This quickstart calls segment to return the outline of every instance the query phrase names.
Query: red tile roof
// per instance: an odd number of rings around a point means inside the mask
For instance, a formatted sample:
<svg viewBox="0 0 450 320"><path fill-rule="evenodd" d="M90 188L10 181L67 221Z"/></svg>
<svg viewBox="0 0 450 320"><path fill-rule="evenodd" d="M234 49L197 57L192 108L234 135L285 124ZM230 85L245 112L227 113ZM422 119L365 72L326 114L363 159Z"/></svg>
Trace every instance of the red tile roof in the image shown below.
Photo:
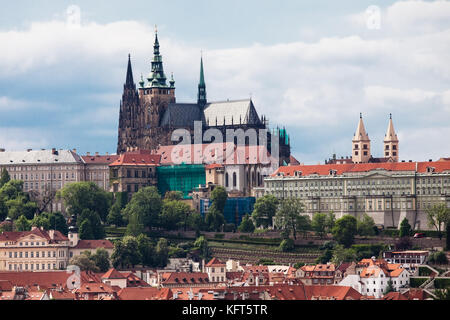
<svg viewBox="0 0 450 320"><path fill-rule="evenodd" d="M59 231L55 230L54 233L54 237L55 238L51 239L50 234L50 229L49 231L45 230L41 230L40 228L35 228L30 231L6 231L1 233L0 236L0 241L16 241L21 238L30 235L34 235L43 238L52 243L52 242L59 241L68 241L68 238L65 236Z"/></svg>
<svg viewBox="0 0 450 320"><path fill-rule="evenodd" d="M118 159L110 164L110 166L158 166L161 160L161 156L157 154L153 154L148 150L140 150L136 151L126 152L120 155Z"/></svg>
<svg viewBox="0 0 450 320"><path fill-rule="evenodd" d="M114 268L111 268L100 278L105 279L125 279L128 277L123 274L119 272Z"/></svg>
<svg viewBox="0 0 450 320"><path fill-rule="evenodd" d="M408 298L404 296L404 295L399 292L390 292L383 296L383 300L408 300Z"/></svg>
<svg viewBox="0 0 450 320"><path fill-rule="evenodd" d="M72 248L75 249L93 249L102 248L109 249L113 249L114 247L113 243L109 240L104 239L106 240L79 240L79 241L75 247Z"/></svg>
<svg viewBox="0 0 450 320"><path fill-rule="evenodd" d="M0 280L0 292L5 291L11 291L13 287L13 284L8 280Z"/></svg>
<svg viewBox="0 0 450 320"><path fill-rule="evenodd" d="M0 272L0 280L8 280L15 286L23 287L37 285L42 289L45 289L55 287L65 287L66 285L67 279L71 274L64 271L35 272L27 271L29 272L22 271L24 272Z"/></svg>
<svg viewBox="0 0 450 320"><path fill-rule="evenodd" d="M217 266L218 267L222 267L226 265L226 264L219 260L219 259L215 257L213 258L204 266L209 267L213 267Z"/></svg>
<svg viewBox="0 0 450 320"><path fill-rule="evenodd" d="M162 288L160 289L152 287L139 287L127 288L129 287L121 289L118 293L118 299L123 300L168 300L172 298L172 291L167 288Z"/></svg>
<svg viewBox="0 0 450 320"><path fill-rule="evenodd" d="M282 173L286 176L294 176L296 171L301 171L303 176L308 176L313 174L324 175L329 175L331 170L335 170L337 175L349 172L366 172L377 169L383 169L389 171L408 171L415 172L417 163L417 173L426 173L428 167L433 167L437 173L446 171L450 171L450 161L439 161L435 162L403 162L381 163L363 163L341 164L304 165L290 166L282 166L271 176L276 176L278 173Z"/></svg>
<svg viewBox="0 0 450 320"><path fill-rule="evenodd" d="M190 273L182 272L170 272L168 273L163 273L161 281L163 285L170 285L174 284L176 285L199 284L205 284L209 283L209 278L207 273L197 272Z"/></svg>
<svg viewBox="0 0 450 320"><path fill-rule="evenodd" d="M119 158L119 155L87 155L81 157L85 163L90 164L109 164L115 161Z"/></svg>
<svg viewBox="0 0 450 320"><path fill-rule="evenodd" d="M74 293L66 291L62 291L52 290L49 292L49 296L51 299L58 300L75 300L76 296Z"/></svg>

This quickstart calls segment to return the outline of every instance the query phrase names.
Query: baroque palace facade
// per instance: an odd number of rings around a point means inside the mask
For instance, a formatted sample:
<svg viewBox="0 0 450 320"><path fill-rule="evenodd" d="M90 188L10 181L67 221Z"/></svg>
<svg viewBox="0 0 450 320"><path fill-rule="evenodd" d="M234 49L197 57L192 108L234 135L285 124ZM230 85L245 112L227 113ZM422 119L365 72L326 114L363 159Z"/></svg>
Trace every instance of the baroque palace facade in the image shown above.
<svg viewBox="0 0 450 320"><path fill-rule="evenodd" d="M188 131L192 142L200 144L212 142L203 139L204 132L209 129L218 129L225 139L227 130L244 130L253 129L257 131L256 142L247 136L242 144L252 145L261 145L266 143L263 139L267 141L267 148L270 152L274 138L279 140L279 156L280 164L288 164L290 160L290 141L285 129L278 129L272 132L268 129L267 120L264 116L260 117L257 112L251 99L207 102L206 88L202 58L200 65L200 78L198 86L198 98L196 103L177 103L175 95L175 82L172 75L168 85L164 70L158 37L155 33L154 56L151 65L151 72L146 82L142 76L137 90L133 77L131 62L129 55L126 79L120 107L117 154L137 150L155 150L160 146L178 144L179 141L171 141L172 133L177 129L184 129ZM202 125L201 141L194 141L194 121L200 121ZM259 130L267 129L267 136L262 139L259 135ZM241 144L235 137L234 144Z"/></svg>
<svg viewBox="0 0 450 320"><path fill-rule="evenodd" d="M264 188L258 189L258 195L271 194L281 199L290 198L300 198L304 204L305 213L311 217L316 212L335 212L337 219L347 214L357 217L365 213L372 217L377 225L388 227L398 227L405 216L413 228L420 229L429 229L426 210L438 203L445 203L450 209L450 158L443 158L438 161L418 162L398 162L398 140L393 127L392 118L390 119L383 147L385 158L373 158L370 154L370 142L364 128L361 117L357 131L352 142L352 162L348 159L328 161L325 165L300 165L280 167L273 175L264 179Z"/></svg>

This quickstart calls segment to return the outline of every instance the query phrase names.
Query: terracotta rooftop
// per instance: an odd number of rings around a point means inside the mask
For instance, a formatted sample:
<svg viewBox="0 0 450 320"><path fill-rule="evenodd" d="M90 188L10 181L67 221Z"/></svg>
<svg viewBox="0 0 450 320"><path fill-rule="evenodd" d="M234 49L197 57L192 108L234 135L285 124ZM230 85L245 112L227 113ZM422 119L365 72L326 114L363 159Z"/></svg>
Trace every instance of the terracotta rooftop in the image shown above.
<svg viewBox="0 0 450 320"><path fill-rule="evenodd" d="M337 175L342 175L343 173L354 172L367 172L378 169L383 169L389 171L407 171L416 172L416 163L417 165L417 173L426 173L428 167L433 167L437 173L446 171L450 171L450 161L437 161L433 162L399 162L377 163L363 163L341 164L304 165L290 166L282 166L271 176L275 176L279 173L283 173L286 176L295 176L295 171L301 171L303 176L307 176L315 174L324 176L325 175L330 175L330 170L335 170Z"/></svg>
<svg viewBox="0 0 450 320"><path fill-rule="evenodd" d="M41 228L34 228L30 231L6 231L1 233L0 236L0 241L16 241L23 237L27 236L32 235L43 238L48 241L50 242L61 241L68 241L68 238L61 233L60 231L56 230L54 232L54 237L52 240L50 236L50 231L44 230L39 229Z"/></svg>
<svg viewBox="0 0 450 320"><path fill-rule="evenodd" d="M168 300L172 298L172 293L170 289L166 288L162 288L160 289L152 287L130 287L132 288L127 287L122 289L117 293L118 299L123 300Z"/></svg>
<svg viewBox="0 0 450 320"><path fill-rule="evenodd" d="M81 157L85 163L90 164L109 164L115 161L119 158L119 155L87 155Z"/></svg>
<svg viewBox="0 0 450 320"><path fill-rule="evenodd" d="M134 151L126 152L120 155L118 159L111 163L110 166L158 166L161 160L161 156L157 154L153 154L148 150L140 150Z"/></svg>
<svg viewBox="0 0 450 320"><path fill-rule="evenodd" d="M119 272L114 268L111 268L100 278L105 279L125 279L128 277L123 274Z"/></svg>
<svg viewBox="0 0 450 320"><path fill-rule="evenodd" d="M204 266L209 267L213 267L217 266L218 267L222 267L226 265L226 264L219 260L219 259L215 257L213 258Z"/></svg>
<svg viewBox="0 0 450 320"><path fill-rule="evenodd" d="M113 249L114 247L113 243L109 240L79 240L79 241L75 247L72 248L77 249L93 249L102 248L109 249Z"/></svg>

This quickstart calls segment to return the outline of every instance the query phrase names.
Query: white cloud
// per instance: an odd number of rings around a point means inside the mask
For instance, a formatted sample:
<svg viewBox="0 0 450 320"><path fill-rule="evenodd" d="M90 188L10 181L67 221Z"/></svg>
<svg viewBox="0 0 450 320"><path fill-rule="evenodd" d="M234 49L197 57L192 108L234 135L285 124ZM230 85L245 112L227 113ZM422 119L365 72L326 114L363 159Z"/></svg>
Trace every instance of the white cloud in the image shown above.
<svg viewBox="0 0 450 320"><path fill-rule="evenodd" d="M428 148L414 149L424 140L409 138L409 134L429 129L433 121L437 122L435 153L442 152L439 146L445 145L450 109L450 43L449 2L408 1L396 3L382 10L382 23L380 32L367 32L365 12L349 17L354 23L354 33L340 37L327 37L311 41L315 29L308 30L302 35L309 41L266 45L255 44L244 48L204 50L204 59L208 98L214 100L247 98L251 94L259 113L267 115L272 124L285 124L297 134L290 137L300 158L322 160L335 152L339 155L348 155L348 149L342 141L351 139L360 112L377 128L371 127L367 131L380 133L385 131L387 113L400 114L403 127L395 126L402 135L401 148L411 153L416 149L414 159L427 156ZM145 78L150 71L150 63L154 34L152 24L134 21L121 21L104 24L89 22L76 29L68 28L64 21L34 22L28 30L0 32L0 43L9 43L5 50L0 51L0 80L18 77L56 83L68 93L90 99L91 105L82 105L76 114L63 115L68 125L78 128L83 126L94 128L90 132L104 136L116 131L119 101L125 74L127 53L132 54L134 76L136 82L142 72ZM188 96L195 100L199 69L200 49L175 38L169 38L160 31L159 36L166 75L173 71L177 85L177 101L184 103ZM321 149L314 149L302 140L302 144L294 143L305 131L315 139L311 144L325 144ZM12 98L2 97L0 101L0 110L5 107ZM69 97L62 101L61 113L65 112L65 103L72 103ZM81 84L83 90L94 88L96 90L76 92ZM112 145L116 145L116 133L111 136ZM336 150L326 150L335 145ZM415 125L408 127L408 120Z"/></svg>
<svg viewBox="0 0 450 320"><path fill-rule="evenodd" d="M9 151L19 151L31 148L32 149L36 149L43 148L48 145L48 140L45 133L38 129L23 128L13 127L0 127L0 148L3 148Z"/></svg>

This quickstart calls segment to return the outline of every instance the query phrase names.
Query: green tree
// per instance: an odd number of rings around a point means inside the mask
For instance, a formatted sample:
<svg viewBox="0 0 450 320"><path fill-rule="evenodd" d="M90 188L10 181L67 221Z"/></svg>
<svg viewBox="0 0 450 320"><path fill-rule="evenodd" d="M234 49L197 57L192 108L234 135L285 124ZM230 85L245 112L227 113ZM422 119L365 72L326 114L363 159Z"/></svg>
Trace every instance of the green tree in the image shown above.
<svg viewBox="0 0 450 320"><path fill-rule="evenodd" d="M327 248L323 254L316 259L316 263L321 264L325 264L332 260L333 256L333 250L328 248Z"/></svg>
<svg viewBox="0 0 450 320"><path fill-rule="evenodd" d="M313 216L311 224L312 228L320 238L323 238L326 233L327 227L327 214L323 213L315 213Z"/></svg>
<svg viewBox="0 0 450 320"><path fill-rule="evenodd" d="M282 240L279 246L279 250L283 252L286 252L293 251L295 247L294 242L292 239L286 239Z"/></svg>
<svg viewBox="0 0 450 320"><path fill-rule="evenodd" d="M68 233L68 228L66 220L61 212L57 212L51 213L44 212L40 214L35 216L31 222L32 226L41 227L47 230L53 229L59 231L65 235Z"/></svg>
<svg viewBox="0 0 450 320"><path fill-rule="evenodd" d="M434 290L434 294L435 296L434 300L450 300L450 289L446 288L448 289L438 289Z"/></svg>
<svg viewBox="0 0 450 320"><path fill-rule="evenodd" d="M166 238L160 238L156 246L156 250L155 261L156 267L164 268L167 265L168 261L169 246Z"/></svg>
<svg viewBox="0 0 450 320"><path fill-rule="evenodd" d="M160 217L160 226L167 230L175 230L183 226L187 225L187 219L190 214L192 210L189 205L178 200L164 200L163 202L162 211Z"/></svg>
<svg viewBox="0 0 450 320"><path fill-rule="evenodd" d="M255 230L255 226L254 226L253 222L248 214L246 214L243 218L239 227L238 226L238 231L240 232L244 232L251 233Z"/></svg>
<svg viewBox="0 0 450 320"><path fill-rule="evenodd" d="M83 210L77 219L77 223L80 228L81 228L81 224L85 219L89 220L92 230L93 238L90 239L104 239L106 235L105 232L104 227L102 224L101 219L98 213L89 209L83 209ZM83 238L86 239L88 238Z"/></svg>
<svg viewBox="0 0 450 320"><path fill-rule="evenodd" d="M357 234L361 235L362 236L371 236L375 235L375 229L374 231L375 223L372 217L371 217L365 213L361 216L361 217L357 219Z"/></svg>
<svg viewBox="0 0 450 320"><path fill-rule="evenodd" d="M196 231L205 230L206 228L204 219L200 213L195 212L191 214L188 217L187 223L190 229L192 229Z"/></svg>
<svg viewBox="0 0 450 320"><path fill-rule="evenodd" d="M331 233L334 226L335 226L336 218L334 212L330 211L331 212L328 212L325 223L327 233Z"/></svg>
<svg viewBox="0 0 450 320"><path fill-rule="evenodd" d="M301 214L304 210L304 206L302 202L295 198L290 198L282 201L279 206L276 213L275 218L275 224L288 235L292 232L295 240L299 226L299 222L304 222L305 220Z"/></svg>
<svg viewBox="0 0 450 320"><path fill-rule="evenodd" d="M63 189L59 190L56 197L63 200L66 207L70 215L74 214L79 215L86 209L97 213L102 221L106 221L107 216L112 202L112 194L103 190L93 182L88 182L84 181L82 182L78 182L67 184Z"/></svg>
<svg viewBox="0 0 450 320"><path fill-rule="evenodd" d="M50 230L50 222L47 214L43 213L34 217L31 222L34 227L42 228L46 230Z"/></svg>
<svg viewBox="0 0 450 320"><path fill-rule="evenodd" d="M110 264L109 253L103 248L98 248L95 253L91 255L91 259L99 270L101 272L105 272L110 269Z"/></svg>
<svg viewBox="0 0 450 320"><path fill-rule="evenodd" d="M8 170L4 169L2 169L0 179L0 188L4 186L4 185L10 181L10 176L8 172Z"/></svg>
<svg viewBox="0 0 450 320"><path fill-rule="evenodd" d="M450 219L450 208L447 208L447 207L445 203L434 204L431 208L426 208L428 223L430 227L434 227L438 233L439 237L439 239L442 239L442 229L443 225L447 225Z"/></svg>
<svg viewBox="0 0 450 320"><path fill-rule="evenodd" d="M218 210L215 206L211 205L208 210L205 217L205 222L208 227L209 231L220 231L222 226L225 224L225 219L223 213Z"/></svg>
<svg viewBox="0 0 450 320"><path fill-rule="evenodd" d="M211 257L210 249L209 248L208 243L204 236L199 236L194 243L194 247L200 252L200 258L207 260Z"/></svg>
<svg viewBox="0 0 450 320"><path fill-rule="evenodd" d="M346 247L349 247L354 242L354 238L357 233L357 222L356 218L350 215L346 215L341 218L336 220L336 224L332 231L333 236L335 240Z"/></svg>
<svg viewBox="0 0 450 320"><path fill-rule="evenodd" d="M79 238L85 240L94 239L94 234L92 226L90 220L86 218L87 219L84 219L80 225L79 230Z"/></svg>
<svg viewBox="0 0 450 320"><path fill-rule="evenodd" d="M211 206L223 215L225 206L228 196L225 188L221 186L216 186L212 192L211 193L210 200L212 201L212 205Z"/></svg>
<svg viewBox="0 0 450 320"><path fill-rule="evenodd" d="M265 195L265 196L258 198L255 203L253 212L252 217L255 222L256 226L262 226L263 228L267 228L272 225L272 220L276 213L277 207L279 203L278 199L272 195Z"/></svg>
<svg viewBox="0 0 450 320"><path fill-rule="evenodd" d="M142 265L147 266L153 267L155 264L154 258L156 254L155 249L151 240L146 235L142 234L139 234L136 239L138 244L138 250L139 252L141 257L141 261Z"/></svg>
<svg viewBox="0 0 450 320"><path fill-rule="evenodd" d="M384 294L387 294L391 292L394 292L395 290L393 286L393 284L391 280L388 280L387 282L387 286L385 291Z"/></svg>
<svg viewBox="0 0 450 320"><path fill-rule="evenodd" d="M29 201L27 196L20 196L20 197L6 201L6 206L8 210L8 215L12 220L16 219L20 216L23 215L28 219L33 219L34 215L37 210L37 206L35 202L33 202Z"/></svg>
<svg viewBox="0 0 450 320"><path fill-rule="evenodd" d="M180 191L167 191L165 195L164 194L164 199L167 200L182 200L183 198L183 193Z"/></svg>
<svg viewBox="0 0 450 320"><path fill-rule="evenodd" d="M23 215L21 215L14 223L14 229L17 231L27 231L31 230L31 221L30 221Z"/></svg>
<svg viewBox="0 0 450 320"><path fill-rule="evenodd" d="M132 213L136 213L140 218L144 226L150 228L159 226L159 217L162 207L162 200L160 195L156 187L150 186L152 187L146 187L141 189L137 192L133 194L132 198L123 210L124 217L128 220Z"/></svg>
<svg viewBox="0 0 450 320"><path fill-rule="evenodd" d="M76 265L82 270L80 271L85 271L100 272L100 268L96 265L93 259L92 259L90 251L85 251L78 255L74 256L70 261L69 264L72 265Z"/></svg>
<svg viewBox="0 0 450 320"><path fill-rule="evenodd" d="M356 252L354 249L350 248L346 248L343 246L339 244L338 244L334 246L332 260L331 258L332 263L333 263L338 266L344 262L350 262L357 261L357 257Z"/></svg>
<svg viewBox="0 0 450 320"><path fill-rule="evenodd" d="M107 223L110 225L114 225L118 227L123 226L124 223L122 214L121 213L122 208L121 207L120 202L116 200L110 209L107 218Z"/></svg>
<svg viewBox="0 0 450 320"><path fill-rule="evenodd" d="M0 198L0 221L1 221L5 220L8 215L8 210L7 208L4 200Z"/></svg>
<svg viewBox="0 0 450 320"><path fill-rule="evenodd" d="M136 237L130 236L126 236L121 239L115 242L113 254L111 256L112 263L115 268L119 267L123 268L127 268L131 266L133 268L142 261L142 258L138 248L138 243Z"/></svg>
<svg viewBox="0 0 450 320"><path fill-rule="evenodd" d="M405 217L402 221L400 225L400 232L399 234L400 238L408 236L410 236L412 231L411 225L409 223L407 218Z"/></svg>
<svg viewBox="0 0 450 320"><path fill-rule="evenodd" d="M130 217L129 220L126 231L126 235L131 236L135 236L135 237L143 233L144 233L145 229L141 218L138 213L139 212L133 212Z"/></svg>

